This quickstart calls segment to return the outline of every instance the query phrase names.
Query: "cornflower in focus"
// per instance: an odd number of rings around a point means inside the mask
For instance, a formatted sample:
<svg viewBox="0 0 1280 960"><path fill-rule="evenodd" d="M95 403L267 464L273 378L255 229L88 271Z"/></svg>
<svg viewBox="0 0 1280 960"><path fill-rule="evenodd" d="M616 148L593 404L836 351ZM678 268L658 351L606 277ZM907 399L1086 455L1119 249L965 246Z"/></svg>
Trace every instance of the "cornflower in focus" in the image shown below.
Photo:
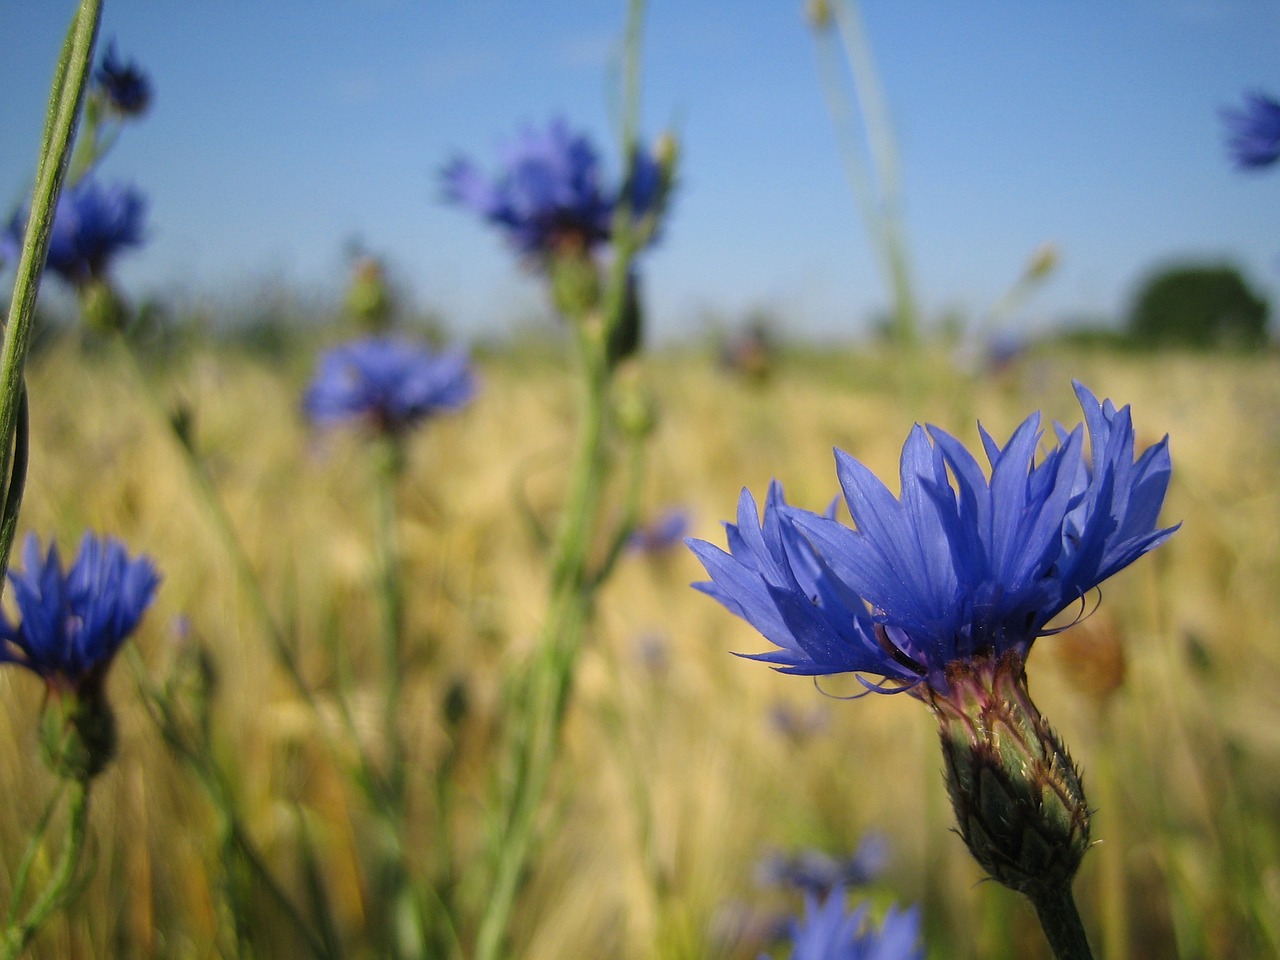
<svg viewBox="0 0 1280 960"><path fill-rule="evenodd" d="M319 426L346 423L362 424L381 434L397 437L430 417L460 410L472 400L477 386L466 356L460 350L439 353L401 339L369 337L353 341L331 349L322 356L315 377L305 393L303 404L306 415Z"/></svg>
<svg viewBox="0 0 1280 960"><path fill-rule="evenodd" d="M470 209L501 229L515 250L545 266L554 256L590 254L611 238L614 210L622 199L628 200L633 220L656 219L670 189L673 157L668 161L636 149L628 182L616 188L605 184L598 153L586 136L572 132L563 119L556 119L544 130L526 128L502 152L499 174L487 178L469 158L456 157L443 172L445 199ZM648 238L657 232L656 222Z"/></svg>
<svg viewBox="0 0 1280 960"><path fill-rule="evenodd" d="M113 755L115 737L114 721L104 695L105 675L118 650L133 632L153 599L160 578L149 557L130 559L124 546L116 539L85 534L73 565L65 573L55 544L42 556L39 541L33 534L24 542L24 571L8 573L21 621L15 625L0 610L0 661L22 666L44 679L50 694L46 706L46 748L60 769L87 778L99 773ZM66 745L68 731L75 734L77 742Z"/></svg>
<svg viewBox="0 0 1280 960"><path fill-rule="evenodd" d="M743 490L736 524L727 524L729 553L702 541L689 541L712 580L695 585L757 628L780 649L752 656L789 674L818 675L854 672L869 692L907 692L930 705L939 721L949 788L961 835L990 876L1030 896L1045 922L1045 903L1070 897L1070 882L1088 845L1088 810L1075 766L1027 694L1024 660L1036 638L1051 633L1050 621L1102 582L1169 537L1175 529L1156 526L1171 472L1166 438L1134 459L1134 431L1129 412L1075 384L1086 426L1057 431L1058 445L1034 461L1041 435L1038 413L1027 418L1003 447L979 427L991 478L961 443L941 429L914 427L902 451L897 499L864 465L837 449L837 471L855 527L787 505L778 483L770 486L762 523L750 493Z"/></svg>
<svg viewBox="0 0 1280 960"><path fill-rule="evenodd" d="M890 908L878 930L870 921L866 904L850 912L846 911L844 889L834 889L820 905L814 895L806 895L804 917L791 923L792 949L789 960L923 960L924 954L920 946L920 920L918 908L903 910Z"/></svg>
<svg viewBox="0 0 1280 960"><path fill-rule="evenodd" d="M118 57L114 41L109 44L100 64L94 73L91 94L98 97L110 111L121 117L135 118L145 113L151 102L152 90L149 78L133 60L122 62Z"/></svg>
<svg viewBox="0 0 1280 960"><path fill-rule="evenodd" d="M1222 117L1228 132L1228 149L1238 167L1245 169L1263 168L1270 165L1280 158L1280 103L1273 98L1259 92L1245 94L1245 103L1243 109L1227 109L1222 111Z"/></svg>

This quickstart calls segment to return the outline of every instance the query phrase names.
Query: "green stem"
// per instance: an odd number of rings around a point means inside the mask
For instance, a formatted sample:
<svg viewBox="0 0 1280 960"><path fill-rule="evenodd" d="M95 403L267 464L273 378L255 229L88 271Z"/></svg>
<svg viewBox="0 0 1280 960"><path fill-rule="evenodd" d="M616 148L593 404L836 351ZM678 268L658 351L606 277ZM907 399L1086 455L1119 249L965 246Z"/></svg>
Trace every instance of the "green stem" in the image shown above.
<svg viewBox="0 0 1280 960"><path fill-rule="evenodd" d="M65 904L72 889L86 839L89 805L89 781L76 781L73 785L68 818L67 835L58 864L48 884L20 923L9 925L5 932L3 943L0 947L0 959L12 960L22 954L42 925L54 911Z"/></svg>
<svg viewBox="0 0 1280 960"><path fill-rule="evenodd" d="M1044 891L1039 896L1031 898L1042 927L1056 960L1093 960L1093 955L1069 885L1064 885L1056 891Z"/></svg>
<svg viewBox="0 0 1280 960"><path fill-rule="evenodd" d="M29 217L17 266L9 314L0 346L0 477L10 477L11 448L19 425L23 374L38 293L58 201L68 165L101 14L101 0L82 0L70 27L55 74L42 142ZM6 568L21 497L6 496L4 517L0 522L0 573Z"/></svg>

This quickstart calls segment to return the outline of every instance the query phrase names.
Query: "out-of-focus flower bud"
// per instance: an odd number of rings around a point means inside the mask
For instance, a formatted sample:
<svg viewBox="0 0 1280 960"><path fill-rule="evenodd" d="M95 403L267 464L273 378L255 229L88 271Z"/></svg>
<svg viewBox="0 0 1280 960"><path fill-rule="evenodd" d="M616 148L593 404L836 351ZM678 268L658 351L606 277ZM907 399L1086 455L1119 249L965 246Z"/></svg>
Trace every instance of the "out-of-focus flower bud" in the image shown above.
<svg viewBox="0 0 1280 960"><path fill-rule="evenodd" d="M1103 613L1096 613L1090 617L1073 626L1054 641L1054 648L1065 669L1065 676L1077 690L1091 697L1100 705L1104 705L1125 682L1127 667L1123 638L1111 618Z"/></svg>
<svg viewBox="0 0 1280 960"><path fill-rule="evenodd" d="M830 27L832 19L832 12L830 7L829 0L807 0L805 7L805 15L811 27L816 30L824 30Z"/></svg>
<svg viewBox="0 0 1280 960"><path fill-rule="evenodd" d="M346 305L363 331L373 333L385 331L389 324L392 307L392 302L382 265L374 257L362 256L355 261L352 279L347 291Z"/></svg>
<svg viewBox="0 0 1280 960"><path fill-rule="evenodd" d="M74 689L50 689L41 716L41 754L45 762L57 776L85 783L100 774L115 756L117 741L116 720L103 688L104 672Z"/></svg>
<svg viewBox="0 0 1280 960"><path fill-rule="evenodd" d="M107 280L95 277L88 280L77 289L82 315L87 327L95 332L104 334L120 332L126 327L128 320L128 310L121 298Z"/></svg>
<svg viewBox="0 0 1280 960"><path fill-rule="evenodd" d="M618 368L615 384L615 397L613 406L614 418L621 432L630 439L642 440L651 435L659 420L659 413L657 401L652 391L643 380L641 368L637 362L627 362Z"/></svg>

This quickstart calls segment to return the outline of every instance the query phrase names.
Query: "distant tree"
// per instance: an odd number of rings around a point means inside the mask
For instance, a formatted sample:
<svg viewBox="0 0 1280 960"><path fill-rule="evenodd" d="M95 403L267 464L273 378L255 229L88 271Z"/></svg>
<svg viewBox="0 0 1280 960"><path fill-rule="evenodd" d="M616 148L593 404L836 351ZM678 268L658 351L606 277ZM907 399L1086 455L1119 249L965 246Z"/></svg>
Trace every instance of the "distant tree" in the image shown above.
<svg viewBox="0 0 1280 960"><path fill-rule="evenodd" d="M1266 343L1269 305L1265 298L1253 291L1236 268L1225 265L1181 265L1160 270L1145 282L1134 299L1128 318L1128 332L1138 343L1178 345L1197 347L1256 347Z"/></svg>

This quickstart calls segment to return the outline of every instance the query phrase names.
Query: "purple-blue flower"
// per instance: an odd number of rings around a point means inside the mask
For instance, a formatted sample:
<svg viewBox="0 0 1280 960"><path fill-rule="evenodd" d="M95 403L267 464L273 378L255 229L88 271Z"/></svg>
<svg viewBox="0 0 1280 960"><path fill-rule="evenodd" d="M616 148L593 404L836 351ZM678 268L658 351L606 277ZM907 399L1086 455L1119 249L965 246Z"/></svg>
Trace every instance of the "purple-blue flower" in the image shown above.
<svg viewBox="0 0 1280 960"><path fill-rule="evenodd" d="M651 554L661 554L675 547L683 541L690 525L689 512L679 507L668 509L647 523L636 528L629 537L627 543L628 548L636 553Z"/></svg>
<svg viewBox="0 0 1280 960"><path fill-rule="evenodd" d="M572 132L564 120L557 118L544 131L526 126L514 142L503 148L498 175L491 179L483 174L471 159L460 157L450 162L443 174L445 199L470 209L501 228L510 242L521 254L541 258L563 252L592 250L610 238L612 219L620 191L605 185L597 151L586 136ZM661 200L663 174L654 158L638 150L629 193L634 217L642 216Z"/></svg>
<svg viewBox="0 0 1280 960"><path fill-rule="evenodd" d="M807 849L788 854L774 850L756 864L756 878L759 885L791 887L815 896L825 896L835 889L869 884L882 870L888 857L888 842L882 835L869 835L852 855L837 857L817 849Z"/></svg>
<svg viewBox="0 0 1280 960"><path fill-rule="evenodd" d="M130 636L153 599L160 578L151 560L144 555L132 560L118 539L85 534L73 565L65 573L55 544L43 556L37 537L29 535L23 550L24 571L9 571L10 585L22 620L14 626L0 610L0 662L16 663L40 675L52 688L76 691L90 681L100 679L123 642Z"/></svg>
<svg viewBox="0 0 1280 960"><path fill-rule="evenodd" d="M370 337L356 340L331 349L321 357L317 372L304 397L304 411L313 422L322 425L359 421L389 434L399 433L434 415L460 410L473 399L477 386L466 355L460 351L437 352L402 339Z"/></svg>
<svg viewBox="0 0 1280 960"><path fill-rule="evenodd" d="M1249 169L1265 167L1280 159L1280 102L1259 92L1245 94L1245 103L1243 109L1223 109L1222 117L1228 131L1228 148L1238 167Z"/></svg>
<svg viewBox="0 0 1280 960"><path fill-rule="evenodd" d="M1171 472L1166 438L1134 459L1134 433L1129 410L1099 401L1079 383L1075 385L1086 423L1070 431L1056 427L1058 444L1035 461L1042 434L1037 413L1023 422L1003 448L979 426L991 477L957 439L935 427L912 429L901 455L901 495L897 498L861 463L837 449L837 472L856 528L787 504L776 481L770 487L761 523L752 494L743 490L736 524L726 524L729 552L702 541L688 541L712 578L696 586L756 627L779 650L750 656L792 674L817 675L851 672L884 678L883 682L861 681L877 693L913 690L921 683L945 693L947 663L1013 651L1024 657L1051 620L1107 578L1168 538L1176 527L1156 526Z"/></svg>
<svg viewBox="0 0 1280 960"><path fill-rule="evenodd" d="M149 79L133 59L122 63L118 57L114 40L109 45L93 77L96 87L109 107L121 116L136 117L145 112L150 103L152 93Z"/></svg>
<svg viewBox="0 0 1280 960"><path fill-rule="evenodd" d="M143 242L146 203L141 193L131 186L119 184L103 185L89 177L64 190L54 216L46 263L47 267L72 284L80 285L104 276L116 255ZM14 214L0 242L0 250L7 259L18 259L29 210L24 208Z"/></svg>
<svg viewBox="0 0 1280 960"><path fill-rule="evenodd" d="M792 922L791 932L792 950L789 960L923 960L924 954L920 944L920 915L917 907L901 910L890 908L878 930L870 921L866 904L847 913L844 890L836 889L820 904L814 896L806 895L804 918Z"/></svg>

